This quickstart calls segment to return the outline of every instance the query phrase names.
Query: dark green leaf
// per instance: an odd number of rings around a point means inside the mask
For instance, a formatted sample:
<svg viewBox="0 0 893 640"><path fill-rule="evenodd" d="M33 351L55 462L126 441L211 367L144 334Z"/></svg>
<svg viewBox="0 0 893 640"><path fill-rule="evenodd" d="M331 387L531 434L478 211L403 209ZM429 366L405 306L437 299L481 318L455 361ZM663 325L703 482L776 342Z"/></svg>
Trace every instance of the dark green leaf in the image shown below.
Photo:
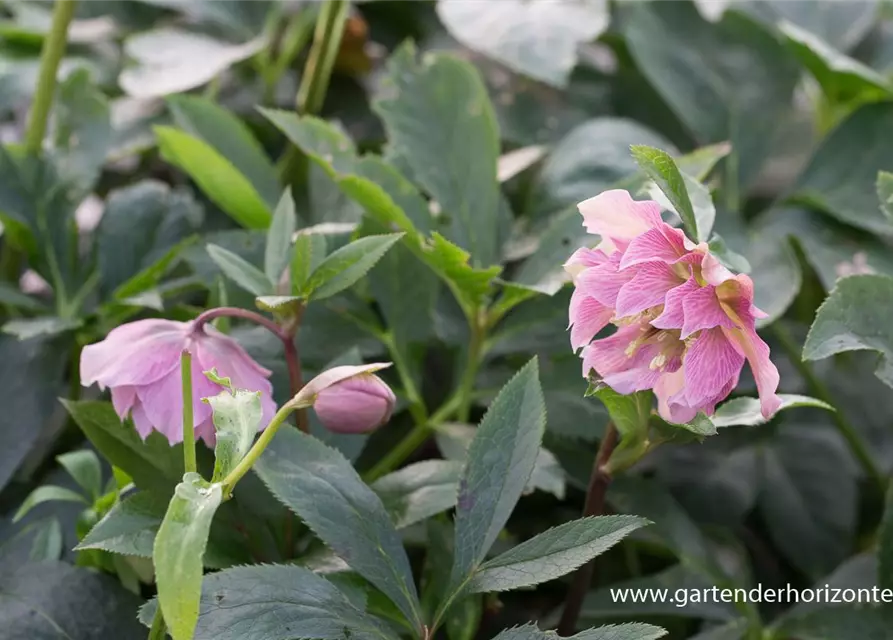
<svg viewBox="0 0 893 640"><path fill-rule="evenodd" d="M87 449L83 449L56 456L57 461L87 494L93 500L99 499L102 490L102 471L99 459L94 451Z"/></svg>
<svg viewBox="0 0 893 640"><path fill-rule="evenodd" d="M297 222L294 202L290 190L286 189L283 193L274 212L273 219L267 233L264 263L264 271L268 279L274 283L278 283L284 269L289 263L289 256L291 245Z"/></svg>
<svg viewBox="0 0 893 640"><path fill-rule="evenodd" d="M377 587L394 602L416 629L421 627L418 601L408 560L399 537L379 497L364 484L350 463L339 453L312 437L291 428L279 432L255 466L257 473L278 499L295 511L316 534L357 572Z"/></svg>
<svg viewBox="0 0 893 640"><path fill-rule="evenodd" d="M72 318L65 318L49 316L11 320L7 321L2 327L2 332L15 336L20 340L27 340L40 336L53 336L72 331L80 327L83 323L82 319Z"/></svg>
<svg viewBox="0 0 893 640"><path fill-rule="evenodd" d="M0 304L9 305L16 308L29 311L40 311L43 307L41 302L22 292L18 286L9 283L3 282L0 285Z"/></svg>
<svg viewBox="0 0 893 640"><path fill-rule="evenodd" d="M203 141L171 127L157 126L155 131L162 157L169 162L189 174L208 197L212 201L239 224L250 229L267 229L272 219L272 211L245 176L240 173L232 164L212 147Z"/></svg>
<svg viewBox="0 0 893 640"><path fill-rule="evenodd" d="M306 293L312 301L330 297L351 286L366 274L397 241L404 237L402 233L363 237L345 246L328 255L311 274L305 288Z"/></svg>
<svg viewBox="0 0 893 640"><path fill-rule="evenodd" d="M57 99L54 104L55 127L54 134L54 150L60 156L57 161L60 176L65 180L76 184L83 194L88 193L98 179L112 140L112 130L108 100L102 92L91 82L90 73L82 68L70 74L59 86Z"/></svg>
<svg viewBox="0 0 893 640"><path fill-rule="evenodd" d="M382 90L374 105L376 111L384 121L393 153L413 168L414 177L439 205L449 224L449 238L470 252L473 266L487 266L500 263L499 222L500 194L496 177L496 166L499 153L499 136L498 125L484 85L474 65L446 54L427 54L418 62L413 46L405 45L390 58Z"/></svg>
<svg viewBox="0 0 893 640"><path fill-rule="evenodd" d="M166 512L168 500L157 493L141 491L125 498L114 506L89 532L80 542L76 549L99 549L118 554L151 557L156 535Z"/></svg>
<svg viewBox="0 0 893 640"><path fill-rule="evenodd" d="M222 500L221 484L208 485L197 473L187 473L177 487L155 539L153 554L159 600L168 629L175 640L191 640L198 620L203 570L203 559L213 517Z"/></svg>
<svg viewBox="0 0 893 640"><path fill-rule="evenodd" d="M848 51L858 44L871 29L877 18L878 4L877 0L864 0L857 2L836 2L819 5L814 5L808 0L791 1L787 0L763 0L759 2L744 3L734 6L771 25L777 25L782 21L793 23L822 39L837 50Z"/></svg>
<svg viewBox="0 0 893 640"><path fill-rule="evenodd" d="M52 485L45 485L37 488L30 493L23 502L16 513L13 518L13 522L16 522L25 516L31 509L40 504L53 501L60 501L80 503L85 505L89 503L86 498L81 494L66 488Z"/></svg>
<svg viewBox="0 0 893 640"><path fill-rule="evenodd" d="M534 358L504 386L487 411L468 450L466 468L460 484L456 515L455 534L456 548L451 579L453 595L461 591L498 536L521 495L533 471L545 427L545 405L538 377L538 362Z"/></svg>
<svg viewBox="0 0 893 640"><path fill-rule="evenodd" d="M211 258L226 275L243 289L257 296L264 296L275 292L275 283L260 270L238 255L222 247L212 244L207 244L207 251Z"/></svg>
<svg viewBox="0 0 893 640"><path fill-rule="evenodd" d="M881 171L878 174L876 186L879 200L880 200L882 212L889 218L893 218L893 173Z"/></svg>
<svg viewBox="0 0 893 640"><path fill-rule="evenodd" d="M886 640L893 625L893 614L890 610L881 607L873 608L862 606L841 606L817 610L798 618L788 618L772 632L778 636L800 640Z"/></svg>
<svg viewBox="0 0 893 640"><path fill-rule="evenodd" d="M456 503L459 480L463 469L463 464L457 461L428 460L410 465L381 478L372 484L371 488L377 493L398 529L405 527L452 508Z"/></svg>
<svg viewBox="0 0 893 640"><path fill-rule="evenodd" d="M58 561L63 551L63 537L62 526L58 518L51 517L35 523L35 534L32 543L29 555L29 560L36 562Z"/></svg>

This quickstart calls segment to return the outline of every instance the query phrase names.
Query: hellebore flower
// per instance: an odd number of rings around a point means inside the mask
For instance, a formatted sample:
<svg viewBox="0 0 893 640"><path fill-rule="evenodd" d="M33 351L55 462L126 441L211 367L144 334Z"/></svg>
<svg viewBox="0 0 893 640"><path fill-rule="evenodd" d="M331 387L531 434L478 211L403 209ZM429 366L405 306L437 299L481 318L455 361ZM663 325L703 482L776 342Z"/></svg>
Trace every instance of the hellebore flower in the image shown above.
<svg viewBox="0 0 893 640"><path fill-rule="evenodd" d="M313 407L321 423L330 431L349 434L366 433L373 431L385 423L390 419L396 399L394 394L387 384L371 372L362 372L341 380L319 391L314 402Z"/></svg>
<svg viewBox="0 0 893 640"><path fill-rule="evenodd" d="M699 411L711 416L717 403L726 397L736 385L745 360L749 363L758 387L762 413L768 419L782 403L775 393L779 382L778 371L769 358L769 348L755 332L754 321L766 315L753 305L753 281L746 275L734 275L710 254L706 243L694 244L682 231L661 221L659 204L652 201L634 201L626 190L611 190L578 204L587 231L602 236L596 249L579 248L564 265L575 285L569 309L572 348L582 350L584 378L594 369L606 384L622 395L653 388L662 418L679 423L691 421ZM610 323L619 327L611 336L593 341L594 336Z"/></svg>
<svg viewBox="0 0 893 640"><path fill-rule="evenodd" d="M145 319L122 325L110 331L104 340L85 347L81 353L80 368L81 382L85 387L97 382L101 389L110 388L114 409L122 420L130 415L140 436L145 439L153 429L163 434L172 445L182 441L182 400L180 358L183 350L189 350L193 357L192 374L195 434L210 444L215 440L211 406L201 401L203 397L217 396L224 388L205 377L204 372L215 368L220 377L229 377L234 387L260 392L264 419L261 424L266 425L275 413L276 408L272 398L271 372L257 364L236 341L208 325L196 328L194 324L161 319Z"/></svg>

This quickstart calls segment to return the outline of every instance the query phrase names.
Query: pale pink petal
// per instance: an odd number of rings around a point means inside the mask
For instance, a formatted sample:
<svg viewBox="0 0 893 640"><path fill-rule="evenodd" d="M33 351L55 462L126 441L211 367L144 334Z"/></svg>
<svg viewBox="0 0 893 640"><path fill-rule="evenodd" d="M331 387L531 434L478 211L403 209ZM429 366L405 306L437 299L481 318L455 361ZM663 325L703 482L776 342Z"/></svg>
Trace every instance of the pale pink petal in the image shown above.
<svg viewBox="0 0 893 640"><path fill-rule="evenodd" d="M710 329L703 331L689 348L684 356L685 394L688 405L692 407L702 407L718 401L721 392L728 387L729 381L737 378L745 359L732 344L721 329Z"/></svg>
<svg viewBox="0 0 893 640"><path fill-rule="evenodd" d="M670 264L676 262L686 254L683 232L661 222L661 225L645 232L631 240L621 259L620 270L642 263L658 261Z"/></svg>
<svg viewBox="0 0 893 640"><path fill-rule="evenodd" d="M111 398L114 409L116 413L122 420L126 419L132 408L137 401L136 387L131 386L116 387L111 389Z"/></svg>
<svg viewBox="0 0 893 640"><path fill-rule="evenodd" d="M663 311L660 316L651 321L651 325L657 328L666 329L681 329L684 322L683 302L686 297L693 292L701 288L694 278L691 278L684 283L668 291L665 298L665 306Z"/></svg>
<svg viewBox="0 0 893 640"><path fill-rule="evenodd" d="M659 263L647 263L640 265L634 278L619 290L616 300L616 316L620 318L636 314L652 307L663 305L668 291L679 286L682 280L668 264Z"/></svg>
<svg viewBox="0 0 893 640"><path fill-rule="evenodd" d="M684 403L684 395L685 377L684 370L678 370L673 372L662 375L654 386L654 392L658 401L658 411L662 418L667 421L680 424L690 422L697 414L697 408L693 408Z"/></svg>
<svg viewBox="0 0 893 640"><path fill-rule="evenodd" d="M702 269L702 275L705 281L711 285L718 286L724 282L734 279L735 275L724 266L720 262L713 254L706 253L701 263Z"/></svg>
<svg viewBox="0 0 893 640"><path fill-rule="evenodd" d="M660 215L660 206L655 201L635 201L626 190L614 190L606 191L577 205L584 219L584 226L588 232L602 236L603 240L629 240L662 223ZM608 242L604 248L609 254L614 245Z"/></svg>
<svg viewBox="0 0 893 640"><path fill-rule="evenodd" d="M613 315L613 310L603 305L594 299L585 295L581 290L577 289L572 295L569 308L569 317L571 332L570 338L572 347L575 351L579 348L589 343L595 335L609 323Z"/></svg>
<svg viewBox="0 0 893 640"><path fill-rule="evenodd" d="M179 369L175 369L162 379L147 385L137 387L140 405L148 421L155 430L163 434L168 440L171 445L182 442L182 383Z"/></svg>
<svg viewBox="0 0 893 640"><path fill-rule="evenodd" d="M599 250L583 247L575 251L563 266L566 272L574 278L586 268L597 266L603 263L608 259L605 253Z"/></svg>
<svg viewBox="0 0 893 640"><path fill-rule="evenodd" d="M777 369L770 359L770 350L768 346L757 334L753 326L724 330L725 334L738 351L747 359L756 382L761 405L761 411L764 418L769 418L781 407L781 400L776 394L779 382L779 374Z"/></svg>
<svg viewBox="0 0 893 640"><path fill-rule="evenodd" d="M619 290L635 276L635 272L630 270L622 272L617 270L616 259L598 266L584 270L578 277L576 283L577 288L589 297L593 298L606 307L615 308Z"/></svg>
<svg viewBox="0 0 893 640"><path fill-rule="evenodd" d="M647 334L648 325L630 325L619 328L612 336L594 341L587 347L587 353L584 359L584 363L588 362L609 386L619 393L627 394L652 387L662 373L659 369L651 367L651 363L660 352L658 343L648 342L640 345L634 350L630 349L631 343Z"/></svg>
<svg viewBox="0 0 893 640"><path fill-rule="evenodd" d="M138 433L144 441L149 436L153 429L153 425L146 414L142 404L138 402L131 408L131 418Z"/></svg>
<svg viewBox="0 0 893 640"><path fill-rule="evenodd" d="M693 291L686 295L683 302L684 321L680 338L684 339L693 333L699 330L717 327L727 327L731 328L736 325L720 304L715 287L710 285Z"/></svg>
<svg viewBox="0 0 893 640"><path fill-rule="evenodd" d="M189 324L157 319L148 319L122 325L112 330L103 341L84 347L81 355L80 366L81 382L85 387L97 382L102 387L148 384L164 376L178 365L180 353L185 345Z"/></svg>
<svg viewBox="0 0 893 640"><path fill-rule="evenodd" d="M209 416L207 419L195 426L195 433L197 438L201 438L208 448L214 448L216 441L216 433L212 417Z"/></svg>

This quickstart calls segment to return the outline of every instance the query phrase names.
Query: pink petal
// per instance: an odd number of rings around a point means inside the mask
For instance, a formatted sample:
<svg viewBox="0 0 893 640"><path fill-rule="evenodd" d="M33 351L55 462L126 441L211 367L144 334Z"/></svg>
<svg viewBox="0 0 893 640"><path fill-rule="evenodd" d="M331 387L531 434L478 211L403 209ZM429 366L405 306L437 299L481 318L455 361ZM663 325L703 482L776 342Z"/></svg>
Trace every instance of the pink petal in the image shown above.
<svg viewBox="0 0 893 640"><path fill-rule="evenodd" d="M697 415L698 409L688 406L684 401L685 374L683 370L679 370L662 375L653 388L658 401L658 411L662 418L667 421L680 424L689 422Z"/></svg>
<svg viewBox="0 0 893 640"><path fill-rule="evenodd" d="M86 387L98 382L101 387L148 384L161 378L178 365L180 353L185 345L189 324L157 319L148 319L122 325L112 330L103 341L84 347L80 361L80 375L82 384Z"/></svg>
<svg viewBox="0 0 893 640"><path fill-rule="evenodd" d="M141 404L138 402L131 408L131 418L138 433L144 441L149 436L153 429L153 425L146 414Z"/></svg>
<svg viewBox="0 0 893 640"><path fill-rule="evenodd" d="M744 362L744 358L727 338L722 329L711 329L703 331L689 348L684 356L685 397L690 407L703 407L719 400L721 392L728 387L730 380L737 379Z"/></svg>
<svg viewBox="0 0 893 640"><path fill-rule="evenodd" d="M705 281L711 285L718 286L724 282L734 279L735 275L720 263L720 261L713 255L709 253L704 255L702 263L702 275Z"/></svg>
<svg viewBox="0 0 893 640"><path fill-rule="evenodd" d="M660 215L660 206L655 201L634 201L628 191L616 189L606 191L577 205L584 219L584 226L589 233L597 234L609 242L604 243L606 252L610 253L615 245L610 241L631 239L662 223Z"/></svg>
<svg viewBox="0 0 893 640"><path fill-rule="evenodd" d="M566 272L574 278L586 268L597 266L607 261L608 257L601 251L583 247L575 251L563 266Z"/></svg>
<svg viewBox="0 0 893 640"><path fill-rule="evenodd" d="M731 328L736 325L720 304L715 286L709 285L690 292L683 300L684 321L680 338L684 339L696 331L716 327L727 327Z"/></svg>
<svg viewBox="0 0 893 640"><path fill-rule="evenodd" d="M116 387L111 389L111 400L116 413L122 421L126 419L132 408L137 401L136 387L129 386Z"/></svg>
<svg viewBox="0 0 893 640"><path fill-rule="evenodd" d="M746 357L756 382L761 405L761 411L764 418L768 419L781 407L781 400L776 394L779 382L779 374L777 369L770 359L770 350L768 346L758 335L752 325L742 328L724 329L725 334L738 351Z"/></svg>
<svg viewBox="0 0 893 640"><path fill-rule="evenodd" d="M621 327L612 335L606 338L593 341L584 351L584 365L595 369L605 382L619 393L626 394L652 387L661 374L661 370L650 368L652 360L660 353L657 343L647 342L641 345L630 355L628 351L632 342L646 334L649 326L636 324ZM584 376L589 372L584 369Z"/></svg>
<svg viewBox="0 0 893 640"><path fill-rule="evenodd" d="M601 304L593 298L587 296L577 288L572 295L569 307L569 318L571 330L571 346L575 350L589 343L595 335L609 323L613 315L613 310Z"/></svg>
<svg viewBox="0 0 893 640"><path fill-rule="evenodd" d="M624 253L620 263L621 270L640 263L659 261L667 263L675 263L686 254L683 232L662 223L657 227L651 229L632 239Z"/></svg>
<svg viewBox="0 0 893 640"><path fill-rule="evenodd" d="M666 329L681 329L684 322L683 302L686 297L693 292L701 288L694 278L691 278L684 283L668 291L665 298L665 304L664 311L658 317L651 321L651 325L657 328Z"/></svg>
<svg viewBox="0 0 893 640"><path fill-rule="evenodd" d="M616 316L620 318L638 313L655 306L664 304L667 292L679 286L681 279L670 266L664 263L644 263L636 271L636 276L619 290L616 300Z"/></svg>
<svg viewBox="0 0 893 640"><path fill-rule="evenodd" d="M606 307L614 308L620 289L636 275L634 271L621 272L617 270L616 259L596 267L586 269L577 277L576 286L587 296L593 298Z"/></svg>

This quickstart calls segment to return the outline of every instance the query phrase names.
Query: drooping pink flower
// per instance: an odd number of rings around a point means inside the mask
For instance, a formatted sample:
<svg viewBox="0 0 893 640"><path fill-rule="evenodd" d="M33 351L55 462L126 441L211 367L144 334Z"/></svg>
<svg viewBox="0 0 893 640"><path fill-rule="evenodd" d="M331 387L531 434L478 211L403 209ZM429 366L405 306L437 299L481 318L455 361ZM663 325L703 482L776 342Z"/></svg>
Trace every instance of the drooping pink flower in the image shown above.
<svg viewBox="0 0 893 640"><path fill-rule="evenodd" d="M679 423L691 421L699 411L711 416L716 405L736 387L745 360L756 378L763 416L769 418L782 403L775 393L780 376L769 358L769 349L753 328L755 319L766 316L753 305L753 283L747 275L734 275L710 254L706 243L695 244L681 231L663 222L656 201L634 201L626 190L609 190L578 205L587 231L602 236L597 248L577 250L564 266L576 286L568 309L573 350L582 348L584 378L593 370L618 393L626 394L653 388L662 418ZM618 327L614 334L595 341L593 337L610 323Z"/></svg>
<svg viewBox="0 0 893 640"><path fill-rule="evenodd" d="M321 390L314 401L313 408L323 425L333 432L354 434L374 431L389 420L397 399L390 387L377 376L371 373L361 373L335 383Z"/></svg>
<svg viewBox="0 0 893 640"><path fill-rule="evenodd" d="M257 364L234 339L205 324L198 328L193 324L160 319L145 319L122 325L110 331L104 340L85 347L81 353L80 368L81 383L86 387L96 383L103 389L110 388L113 407L122 420L130 415L140 436L144 439L154 430L163 434L172 445L182 441L182 398L180 362L182 352L187 349L192 355L193 410L196 437L201 437L209 444L215 440L211 406L200 399L215 396L224 388L205 377L203 372L215 369L220 377L229 377L234 387L260 392L263 411L262 428L269 422L276 410L272 397L271 372Z"/></svg>

